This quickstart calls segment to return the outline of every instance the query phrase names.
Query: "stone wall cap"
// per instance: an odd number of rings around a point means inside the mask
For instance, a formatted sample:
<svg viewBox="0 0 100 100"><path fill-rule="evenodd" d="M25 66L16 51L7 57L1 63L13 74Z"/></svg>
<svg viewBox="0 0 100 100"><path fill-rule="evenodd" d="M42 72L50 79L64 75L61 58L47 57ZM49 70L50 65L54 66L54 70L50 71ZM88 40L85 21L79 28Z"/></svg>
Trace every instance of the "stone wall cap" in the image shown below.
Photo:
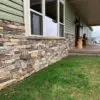
<svg viewBox="0 0 100 100"><path fill-rule="evenodd" d="M30 40L34 39L35 41L35 39L40 40L44 39L45 40L63 40L67 38L63 37L57 37L45 36L27 36L26 38Z"/></svg>

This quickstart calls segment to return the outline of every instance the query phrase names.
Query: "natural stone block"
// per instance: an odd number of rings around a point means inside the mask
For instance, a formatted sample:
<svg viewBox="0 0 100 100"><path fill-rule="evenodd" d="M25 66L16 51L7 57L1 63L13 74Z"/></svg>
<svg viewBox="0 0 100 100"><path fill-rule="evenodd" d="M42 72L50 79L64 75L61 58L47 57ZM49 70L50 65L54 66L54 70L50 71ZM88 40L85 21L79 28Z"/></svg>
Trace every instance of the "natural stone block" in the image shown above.
<svg viewBox="0 0 100 100"><path fill-rule="evenodd" d="M23 69L27 68L27 63L25 61L21 60L17 60L14 65L15 65L15 68Z"/></svg>
<svg viewBox="0 0 100 100"><path fill-rule="evenodd" d="M5 28L1 27L0 26L0 30L3 30Z"/></svg>
<svg viewBox="0 0 100 100"><path fill-rule="evenodd" d="M17 25L17 29L24 30L25 30L25 26L23 26L19 25L18 27Z"/></svg>
<svg viewBox="0 0 100 100"><path fill-rule="evenodd" d="M24 50L21 52L20 59L24 60L28 60L32 57L31 56L28 52L27 50Z"/></svg>
<svg viewBox="0 0 100 100"><path fill-rule="evenodd" d="M10 39L10 41L15 43L18 42L16 43L20 42L20 39Z"/></svg>
<svg viewBox="0 0 100 100"><path fill-rule="evenodd" d="M4 69L0 69L0 83L2 83L6 81L10 80L11 76L10 72Z"/></svg>
<svg viewBox="0 0 100 100"><path fill-rule="evenodd" d="M18 45L18 43L14 42L16 43L10 42L5 42L4 45L7 46L11 46Z"/></svg>
<svg viewBox="0 0 100 100"><path fill-rule="evenodd" d="M35 71L39 71L40 67L39 69L40 64L39 60L36 60L34 66L33 64L33 69L34 67Z"/></svg>
<svg viewBox="0 0 100 100"><path fill-rule="evenodd" d="M31 51L31 57L33 58L34 57L38 57L38 50L34 51Z"/></svg>
<svg viewBox="0 0 100 100"><path fill-rule="evenodd" d="M17 29L17 26L15 25L7 24L9 25L5 25L10 28Z"/></svg>
<svg viewBox="0 0 100 100"><path fill-rule="evenodd" d="M3 63L11 64L17 60L15 59L8 59L10 60L5 60Z"/></svg>
<svg viewBox="0 0 100 100"><path fill-rule="evenodd" d="M7 67L8 71L12 71L12 70L16 69L14 64L12 65L10 65Z"/></svg>

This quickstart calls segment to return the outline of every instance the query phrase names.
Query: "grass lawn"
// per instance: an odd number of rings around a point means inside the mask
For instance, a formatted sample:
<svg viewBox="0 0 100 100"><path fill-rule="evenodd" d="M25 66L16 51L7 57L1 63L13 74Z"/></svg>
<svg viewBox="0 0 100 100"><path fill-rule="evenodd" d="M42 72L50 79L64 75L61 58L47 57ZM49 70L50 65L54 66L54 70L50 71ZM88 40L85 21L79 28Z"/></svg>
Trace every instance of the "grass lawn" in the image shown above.
<svg viewBox="0 0 100 100"><path fill-rule="evenodd" d="M77 56L74 56L63 59L55 64L51 65L47 68L29 77L15 86L12 86L1 91L0 94L0 100L100 100L100 58L98 57L91 57Z"/></svg>

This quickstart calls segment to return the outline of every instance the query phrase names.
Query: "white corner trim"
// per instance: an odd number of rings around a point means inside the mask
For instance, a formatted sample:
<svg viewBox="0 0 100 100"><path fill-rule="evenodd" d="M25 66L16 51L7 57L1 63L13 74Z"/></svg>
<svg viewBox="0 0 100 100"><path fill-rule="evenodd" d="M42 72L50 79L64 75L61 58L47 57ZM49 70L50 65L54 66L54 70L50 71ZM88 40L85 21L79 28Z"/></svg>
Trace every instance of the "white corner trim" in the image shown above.
<svg viewBox="0 0 100 100"><path fill-rule="evenodd" d="M31 26L30 17L31 19L30 12L30 0L23 0L24 4L24 17L25 29L25 34L26 36L30 36L31 34Z"/></svg>
<svg viewBox="0 0 100 100"><path fill-rule="evenodd" d="M66 3L65 0L64 1L64 38L66 33L65 32L66 22L65 20L66 16L65 11L66 7Z"/></svg>
<svg viewBox="0 0 100 100"><path fill-rule="evenodd" d="M60 22L59 24L60 15L59 17L60 11L59 4L60 6L59 2L61 1L57 0L57 10L58 8L57 13L57 26L58 24L57 31L57 36L60 37L59 31L60 27Z"/></svg>

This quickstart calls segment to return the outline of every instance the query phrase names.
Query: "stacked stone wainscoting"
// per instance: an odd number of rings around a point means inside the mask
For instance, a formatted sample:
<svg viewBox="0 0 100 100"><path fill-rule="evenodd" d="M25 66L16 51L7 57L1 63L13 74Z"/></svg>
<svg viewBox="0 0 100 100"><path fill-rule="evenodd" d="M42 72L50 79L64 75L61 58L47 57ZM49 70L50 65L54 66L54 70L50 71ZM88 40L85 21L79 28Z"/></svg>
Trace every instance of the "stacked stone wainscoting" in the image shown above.
<svg viewBox="0 0 100 100"><path fill-rule="evenodd" d="M65 36L67 40L68 38L68 44L69 50L74 48L75 46L75 35L74 34L66 33Z"/></svg>
<svg viewBox="0 0 100 100"><path fill-rule="evenodd" d="M65 57L68 55L68 50L69 48L68 43L68 39L62 38L58 38L60 39L55 38L31 37L25 37L25 32L24 25L6 21L0 21L0 89L1 89L13 83L21 80L35 72L36 72L46 67L51 64L56 62Z"/></svg>

